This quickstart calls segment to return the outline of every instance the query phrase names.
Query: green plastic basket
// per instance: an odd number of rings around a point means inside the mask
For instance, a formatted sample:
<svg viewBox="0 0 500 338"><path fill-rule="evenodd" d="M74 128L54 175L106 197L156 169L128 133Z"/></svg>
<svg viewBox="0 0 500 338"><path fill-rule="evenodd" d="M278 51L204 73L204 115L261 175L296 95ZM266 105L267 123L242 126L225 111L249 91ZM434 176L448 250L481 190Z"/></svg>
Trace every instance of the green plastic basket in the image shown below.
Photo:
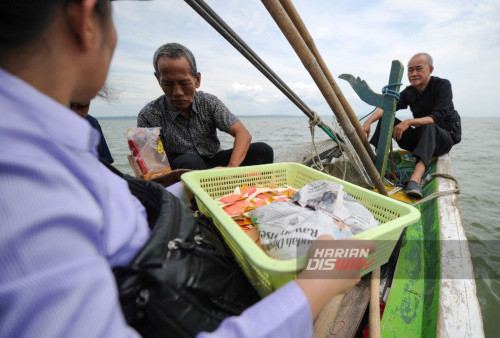
<svg viewBox="0 0 500 338"><path fill-rule="evenodd" d="M199 208L202 213L211 217L242 268L252 284L261 296L265 296L296 277L298 272L306 265L306 257L288 260L280 260L270 257L259 247L252 240L222 209L214 200L225 195L232 193L236 187L244 185L276 186L283 187L287 185L299 189L310 182L318 180L328 180L341 183L345 191L354 197L371 212L376 219L380 222L379 226L358 234L354 238L374 240L377 244L377 251L368 257L375 260L372 266L364 274L387 262L404 228L420 219L420 212L415 208L409 205L347 182L297 163L278 163L274 164L187 172L181 176L182 180L194 194Z"/></svg>

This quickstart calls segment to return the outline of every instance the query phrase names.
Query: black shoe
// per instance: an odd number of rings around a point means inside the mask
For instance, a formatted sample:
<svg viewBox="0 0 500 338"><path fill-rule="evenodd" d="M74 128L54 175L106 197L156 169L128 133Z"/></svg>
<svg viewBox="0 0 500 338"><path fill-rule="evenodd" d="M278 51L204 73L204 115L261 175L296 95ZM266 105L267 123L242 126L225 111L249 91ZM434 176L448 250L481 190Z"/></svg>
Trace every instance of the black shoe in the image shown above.
<svg viewBox="0 0 500 338"><path fill-rule="evenodd" d="M422 198L423 194L423 192L421 186L415 181L412 180L408 182L406 189L406 194L409 196L419 198L419 199Z"/></svg>

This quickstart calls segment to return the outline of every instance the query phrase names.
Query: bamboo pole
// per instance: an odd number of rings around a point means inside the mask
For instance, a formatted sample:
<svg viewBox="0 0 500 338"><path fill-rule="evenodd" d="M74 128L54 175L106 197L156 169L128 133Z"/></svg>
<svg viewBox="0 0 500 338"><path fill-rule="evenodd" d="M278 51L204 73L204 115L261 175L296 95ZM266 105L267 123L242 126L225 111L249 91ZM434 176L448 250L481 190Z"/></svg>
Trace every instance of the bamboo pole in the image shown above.
<svg viewBox="0 0 500 338"><path fill-rule="evenodd" d="M274 19L310 74L336 116L338 121L360 158L369 176L379 193L387 196L387 192L370 156L354 130L340 102L322 71L316 59L313 55L279 2L279 0L262 0L263 4Z"/></svg>
<svg viewBox="0 0 500 338"><path fill-rule="evenodd" d="M380 302L379 298L380 282L380 266L374 270L372 272L370 288L369 319L369 338L380 338Z"/></svg>
<svg viewBox="0 0 500 338"><path fill-rule="evenodd" d="M372 160L375 160L376 155L368 142L368 140L356 115L334 79L319 52L317 49L313 39L308 30L297 11L291 0L279 0L285 10L306 44L318 62L320 67L327 79L345 111L350 121L362 143Z"/></svg>
<svg viewBox="0 0 500 338"><path fill-rule="evenodd" d="M184 0L192 8L208 23L251 63L267 78L286 96L312 121L317 121L317 125L321 129L337 144L341 142L337 137L334 131L327 125L295 94L263 60L229 27L205 1L201 0Z"/></svg>

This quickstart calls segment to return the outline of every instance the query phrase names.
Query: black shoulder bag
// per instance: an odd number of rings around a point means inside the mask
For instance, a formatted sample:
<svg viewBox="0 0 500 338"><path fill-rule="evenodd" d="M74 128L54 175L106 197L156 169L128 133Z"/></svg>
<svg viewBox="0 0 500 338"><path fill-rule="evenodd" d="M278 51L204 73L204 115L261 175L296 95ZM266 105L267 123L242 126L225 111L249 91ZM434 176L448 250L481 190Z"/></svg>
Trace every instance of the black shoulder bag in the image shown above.
<svg viewBox="0 0 500 338"><path fill-rule="evenodd" d="M111 167L113 171L127 180L131 191L145 206L152 232L149 240L128 266L115 267L113 270L118 287L121 306L127 322L145 337L158 337L162 336L185 337L193 336L202 331L214 331L223 319L229 316L237 315L260 299L258 295L247 279L210 219L200 214L196 216L162 186L154 182L141 180L128 175L124 175Z"/></svg>

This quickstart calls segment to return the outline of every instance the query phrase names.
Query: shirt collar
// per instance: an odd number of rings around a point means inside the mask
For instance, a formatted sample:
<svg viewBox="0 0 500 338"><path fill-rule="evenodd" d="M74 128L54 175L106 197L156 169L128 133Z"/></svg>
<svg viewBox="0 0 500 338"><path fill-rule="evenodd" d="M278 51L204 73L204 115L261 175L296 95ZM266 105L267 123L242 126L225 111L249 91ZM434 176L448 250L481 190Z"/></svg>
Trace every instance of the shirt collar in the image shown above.
<svg viewBox="0 0 500 338"><path fill-rule="evenodd" d="M166 109L167 112L171 114L173 119L180 117L184 118L184 117L173 104L169 101L168 97L164 94L164 98L166 103L169 108L170 109ZM197 104L199 96L199 92L197 91L196 90L195 94L191 108L191 114L199 114L199 109Z"/></svg>

